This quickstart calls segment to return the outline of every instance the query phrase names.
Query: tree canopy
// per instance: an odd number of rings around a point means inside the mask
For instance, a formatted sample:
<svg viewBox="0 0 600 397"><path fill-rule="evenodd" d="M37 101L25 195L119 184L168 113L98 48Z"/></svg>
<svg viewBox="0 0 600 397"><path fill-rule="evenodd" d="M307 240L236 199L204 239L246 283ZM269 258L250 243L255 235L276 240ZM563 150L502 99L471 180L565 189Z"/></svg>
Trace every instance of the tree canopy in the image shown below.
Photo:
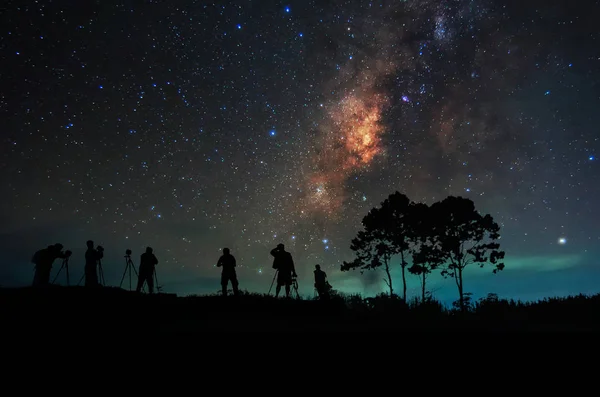
<svg viewBox="0 0 600 397"><path fill-rule="evenodd" d="M408 265L407 259L411 259L412 265L407 269L410 273L419 276L422 288L422 299L426 300L426 282L428 275L437 270L441 270L441 275L455 280L458 289L460 307L464 310L463 270L469 265L475 263L481 267L488 263L494 266L493 274L504 269L503 260L505 253L499 249L500 227L489 214L482 216L475 208L474 202L468 198L450 196L429 206L427 204L411 202L407 196L396 191L381 203L380 207L373 208L362 220L363 230L359 231L353 240L350 247L355 254L355 259L349 262L342 262L341 271L348 271L354 269L371 270L383 267L387 276L385 280L393 296L393 284L390 268L392 258L399 255L402 272L404 293L403 297L406 301L406 285L405 270Z"/></svg>
<svg viewBox="0 0 600 397"><path fill-rule="evenodd" d="M473 201L466 198L450 196L440 202L436 203L432 206L432 213L436 218L435 226L437 230L435 233L443 251L446 265L442 272L443 277L454 278L459 292L460 309L464 310L463 270L469 265L474 263L483 268L487 262L493 266L493 273L503 270L505 266L500 260L504 259L505 253L499 250L500 246L498 242L500 227L489 214L482 216L476 209Z"/></svg>
<svg viewBox="0 0 600 397"><path fill-rule="evenodd" d="M390 261L395 256L399 254L403 277L403 298L406 299L406 286L405 269L407 265L405 255L410 247L408 214L411 203L407 196L396 191L382 202L380 207L373 208L362 220L363 230L359 231L356 238L352 240L351 248L356 254L354 261L342 263L341 271L356 269L363 271L369 269L376 269L383 266L387 277L386 282L392 296L393 292L392 279L390 269Z"/></svg>

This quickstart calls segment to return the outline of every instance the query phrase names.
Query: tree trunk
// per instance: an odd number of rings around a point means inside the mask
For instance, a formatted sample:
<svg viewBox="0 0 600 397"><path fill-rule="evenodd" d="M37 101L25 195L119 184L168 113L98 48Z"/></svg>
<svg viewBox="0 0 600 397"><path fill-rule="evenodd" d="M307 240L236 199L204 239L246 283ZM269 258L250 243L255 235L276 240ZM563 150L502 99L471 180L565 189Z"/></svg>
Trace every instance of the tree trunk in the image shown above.
<svg viewBox="0 0 600 397"><path fill-rule="evenodd" d="M405 269L407 264L404 259L404 255L402 251L401 256L401 260L402 260L401 264L402 270L403 290L403 299L406 303L407 286L406 282Z"/></svg>
<svg viewBox="0 0 600 397"><path fill-rule="evenodd" d="M393 295L393 292L392 279L389 267L389 262L387 258L388 257L384 258L385 264L385 268L388 279L388 284L390 291L390 297L394 296Z"/></svg>
<svg viewBox="0 0 600 397"><path fill-rule="evenodd" d="M463 267L458 267L457 272L457 282L459 293L459 299L461 311L465 312L465 307L463 291L462 269L462 268Z"/></svg>
<svg viewBox="0 0 600 397"><path fill-rule="evenodd" d="M424 304L426 297L426 274L425 269L423 266L422 279L422 301Z"/></svg>

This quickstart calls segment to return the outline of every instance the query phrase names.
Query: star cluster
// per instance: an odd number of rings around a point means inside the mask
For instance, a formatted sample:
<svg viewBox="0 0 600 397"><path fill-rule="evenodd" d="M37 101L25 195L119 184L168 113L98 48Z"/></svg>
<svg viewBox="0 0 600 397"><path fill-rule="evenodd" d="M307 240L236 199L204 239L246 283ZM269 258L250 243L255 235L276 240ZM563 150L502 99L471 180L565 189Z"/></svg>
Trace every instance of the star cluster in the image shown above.
<svg viewBox="0 0 600 397"><path fill-rule="evenodd" d="M305 292L312 293L312 269L319 262L339 289L364 293L370 276L339 273L339 264L351 256L349 244L366 212L397 189L416 201L432 202L453 194L470 197L481 211L492 214L502 227L502 244L507 253L507 271L541 271L549 258L562 258L558 269L590 266L599 244L597 198L600 194L597 164L599 112L600 53L594 17L600 10L599 2L456 0L353 1L169 1L72 3L40 0L35 2L9 1L0 13L0 116L2 120L2 249L9 254L0 271L4 284L29 284L32 252L58 240L74 252L73 266L82 258L87 238L106 247L105 276L117 284L123 269L123 252L130 247L138 256L148 244L154 248L164 282L174 292L217 291L219 273L215 266L222 247L229 247L238 260L241 288L267 292L272 272L269 250L282 241L294 256Z"/></svg>

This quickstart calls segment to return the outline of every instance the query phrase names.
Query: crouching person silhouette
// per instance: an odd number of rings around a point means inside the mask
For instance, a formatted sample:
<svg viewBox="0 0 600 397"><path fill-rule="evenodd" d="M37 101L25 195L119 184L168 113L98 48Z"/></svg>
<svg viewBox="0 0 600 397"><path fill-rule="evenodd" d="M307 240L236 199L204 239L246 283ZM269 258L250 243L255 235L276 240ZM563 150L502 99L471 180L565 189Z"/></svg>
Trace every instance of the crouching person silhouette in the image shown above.
<svg viewBox="0 0 600 397"><path fill-rule="evenodd" d="M327 280L327 276L325 272L321 269L319 264L315 265L314 277L315 281L314 285L317 291L318 295L320 299L325 299L329 298L329 291L331 287Z"/></svg>
<svg viewBox="0 0 600 397"><path fill-rule="evenodd" d="M31 260L35 265L35 271L32 285L36 287L42 286L46 286L50 284L50 276L53 263L55 259L60 258L64 259L68 257L67 253L62 252L63 245L59 243L49 246L36 252Z"/></svg>
<svg viewBox="0 0 600 397"><path fill-rule="evenodd" d="M223 255L219 259L217 263L217 267L222 267L221 279L222 293L223 296L227 296L227 290L228 282L231 281L234 297L239 295L237 275L235 270L236 264L236 260L234 256L230 254L229 248L222 248Z"/></svg>
<svg viewBox="0 0 600 397"><path fill-rule="evenodd" d="M153 249L150 247L146 247L146 252L141 255L140 261L138 281L136 291L140 292L145 281L147 285L149 294L152 294L154 289L154 278L155 266L159 263L156 257L153 253Z"/></svg>

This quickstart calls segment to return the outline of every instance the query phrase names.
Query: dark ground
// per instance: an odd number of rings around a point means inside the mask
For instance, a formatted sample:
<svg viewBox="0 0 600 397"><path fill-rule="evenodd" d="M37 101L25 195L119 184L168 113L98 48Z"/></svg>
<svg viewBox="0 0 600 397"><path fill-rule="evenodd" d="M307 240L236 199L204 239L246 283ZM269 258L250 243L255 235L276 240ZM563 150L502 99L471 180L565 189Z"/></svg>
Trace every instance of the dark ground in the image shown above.
<svg viewBox="0 0 600 397"><path fill-rule="evenodd" d="M0 289L0 310L3 332L16 334L39 330L50 333L110 332L128 330L136 333L148 329L158 333L215 331L250 332L314 331L321 332L402 331L475 331L479 332L542 331L600 331L600 295L549 299L532 303L498 300L494 297L478 301L464 314L444 308L436 301L423 305L413 302L407 305L401 300L382 296L366 299L355 296L335 297L329 301L281 299L255 294L244 294L240 297L202 296L179 297L167 294L145 295L110 287L103 287L96 290L87 290L83 287L67 287L53 286L45 289L24 288L12 289Z"/></svg>

